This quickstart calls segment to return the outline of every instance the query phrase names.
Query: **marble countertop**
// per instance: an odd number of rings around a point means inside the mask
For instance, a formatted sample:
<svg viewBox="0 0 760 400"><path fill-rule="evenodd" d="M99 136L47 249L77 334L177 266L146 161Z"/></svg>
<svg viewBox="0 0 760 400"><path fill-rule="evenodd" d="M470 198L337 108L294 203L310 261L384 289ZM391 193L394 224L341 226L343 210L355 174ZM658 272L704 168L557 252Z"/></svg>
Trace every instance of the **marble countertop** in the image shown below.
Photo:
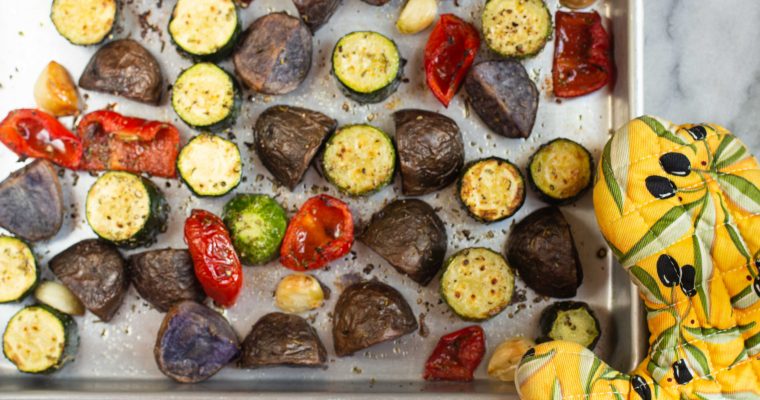
<svg viewBox="0 0 760 400"><path fill-rule="evenodd" d="M645 40L644 69L645 91L644 102L645 112L669 119L676 123L699 122L710 122L725 126L750 146L754 154L760 155L760 48L760 2L744 0L645 0Z"/></svg>

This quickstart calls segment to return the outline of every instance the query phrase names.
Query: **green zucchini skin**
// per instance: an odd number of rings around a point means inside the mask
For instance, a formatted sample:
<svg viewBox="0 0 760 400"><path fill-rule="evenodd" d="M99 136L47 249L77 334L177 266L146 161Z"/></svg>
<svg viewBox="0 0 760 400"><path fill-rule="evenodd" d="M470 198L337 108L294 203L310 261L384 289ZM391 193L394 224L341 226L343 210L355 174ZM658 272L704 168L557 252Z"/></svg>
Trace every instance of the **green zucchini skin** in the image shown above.
<svg viewBox="0 0 760 400"><path fill-rule="evenodd" d="M286 212L279 203L269 196L261 194L237 194L224 206L223 221L228 228L235 248L243 263L250 265L258 265L273 260L279 253L280 245L284 237L288 222Z"/></svg>
<svg viewBox="0 0 760 400"><path fill-rule="evenodd" d="M561 301L548 306L542 313L540 317L539 324L541 335L536 341L536 343L541 343L554 340L569 340L569 338L551 336L551 333L556 324L561 323L560 318L563 313L575 311L580 311L586 314L579 314L591 320L593 327L590 332L595 331L596 335L591 340L586 343L577 342L593 351L601 336L602 332L599 321L594 312L587 303L574 301ZM578 325L586 321L576 320L572 321L575 330L584 328Z"/></svg>
<svg viewBox="0 0 760 400"><path fill-rule="evenodd" d="M79 346L79 340L78 327L76 321L69 316L43 304L37 304L28 306L18 311L11 319L6 327L3 337L3 353L6 358L18 368L20 372L32 374L50 374L62 368L68 363L75 359ZM31 311L33 310L41 310L50 314L61 324L64 335L64 347L61 353L54 362L47 368L35 371L26 371L19 368L13 360L6 347L7 340L6 338L10 331L10 324L14 322L14 318L22 313Z"/></svg>
<svg viewBox="0 0 760 400"><path fill-rule="evenodd" d="M54 15L57 4L60 4L61 0L53 0L51 6L51 11L49 16L52 23L58 33L71 44L79 46L93 46L98 45L104 42L107 37L113 32L113 28L120 16L119 8L120 9L119 0L113 0L114 6L114 10L113 19L109 27L104 32L99 39L89 42L80 42L63 32L55 22Z"/></svg>
<svg viewBox="0 0 760 400"><path fill-rule="evenodd" d="M218 136L204 133L196 136L187 143L181 150L177 159L177 168L181 180L192 193L197 197L206 198L220 197L229 193L238 187L242 180L242 158L239 149L236 144L228 140ZM194 186L190 177L190 172L183 167L185 162L189 156L187 153L194 145L202 145L200 142L209 138L222 141L227 144L231 144L236 150L236 178L233 184L225 186L223 190L214 192L208 191L204 191ZM219 160L202 160L202 163L219 163Z"/></svg>
<svg viewBox="0 0 760 400"><path fill-rule="evenodd" d="M457 197L462 205L470 216L479 222L488 224L498 222L511 217L523 206L526 198L526 191L524 178L520 169L513 163L505 159L498 157L489 157L477 160L469 163L464 167L457 183ZM510 210L500 217L493 219L487 218L473 211L468 205L462 196L463 183L465 178L470 170L477 165L488 161L495 161L507 164L515 171L518 178L518 184L522 186L521 193L512 206Z"/></svg>
<svg viewBox="0 0 760 400"><path fill-rule="evenodd" d="M171 39L172 43L176 49L178 53L184 57L200 62L200 61L217 62L221 61L230 55L233 51L242 32L242 28L239 7L235 4L236 25L232 34L228 41L216 51L210 54L195 54L185 49L175 41L174 37L171 33L170 27L175 17L173 8L170 19L167 25L166 31Z"/></svg>
<svg viewBox="0 0 760 400"><path fill-rule="evenodd" d="M549 204L557 206L567 205L575 202L588 192L594 181L594 160L592 155L585 147L578 143L569 139L563 138L557 138L540 146L531 157L528 163L527 171L529 185L538 195L541 200ZM578 191L574 195L564 198L558 198L551 195L538 185L533 173L533 166L542 151L549 151L553 145L563 142L566 142L581 149L588 158L588 182Z"/></svg>
<svg viewBox="0 0 760 400"><path fill-rule="evenodd" d="M197 130L204 130L214 132L220 132L233 126L239 116L242 103L242 90L234 75L219 66L212 64L220 70L224 72L229 79L232 85L233 97L233 101L231 105L228 109L228 114L224 118L217 122L205 125L201 124L195 124L191 121L189 121L182 116L181 111L177 110L174 100L175 92L173 88L171 95L171 100L172 108L182 121L190 127ZM189 71L201 63L192 66L180 74L175 82L175 86L185 73Z"/></svg>
<svg viewBox="0 0 760 400"><path fill-rule="evenodd" d="M10 256L5 253L5 249L6 241L8 246L21 246L21 250L24 252L23 256L28 258L26 263L31 263L31 268L33 268L33 277L21 293L2 293L9 289L5 286L0 286L0 304L6 303L19 302L25 299L29 294L33 292L38 285L40 280L40 270L36 258L29 245L21 239L9 236L0 235L0 244L4 244L0 251L0 268L5 268L10 265L10 261L5 258ZM14 271L0 271L8 273Z"/></svg>
<svg viewBox="0 0 760 400"><path fill-rule="evenodd" d="M490 9L497 6L501 2L507 2L515 0L487 0L482 14L481 21L483 28L483 36L486 44L493 52L503 57L518 59L523 59L533 57L542 51L552 34L553 28L551 12L543 0L518 0L522 2L540 4L542 9L542 13L541 17L546 18L548 23L545 31L533 35L539 37L539 42L533 49L525 50L521 50L519 45L515 46L515 50L506 51L499 48L500 44L496 42L496 38L493 38L490 32L490 26L498 22L489 19L487 13ZM498 38L504 40L510 40L503 38Z"/></svg>

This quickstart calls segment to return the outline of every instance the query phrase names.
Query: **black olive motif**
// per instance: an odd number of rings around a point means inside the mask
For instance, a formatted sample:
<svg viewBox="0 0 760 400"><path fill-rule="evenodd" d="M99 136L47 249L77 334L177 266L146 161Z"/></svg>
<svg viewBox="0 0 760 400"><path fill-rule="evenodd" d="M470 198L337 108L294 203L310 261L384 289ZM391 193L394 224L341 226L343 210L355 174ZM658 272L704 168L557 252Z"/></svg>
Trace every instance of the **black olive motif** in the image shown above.
<svg viewBox="0 0 760 400"><path fill-rule="evenodd" d="M534 356L535 354L536 353L534 348L531 348L522 356L521 361L521 362L525 360L526 358Z"/></svg>
<svg viewBox="0 0 760 400"><path fill-rule="evenodd" d="M704 140L707 134L706 130L703 126L697 125L699 126L694 126L690 128L687 130L694 140Z"/></svg>
<svg viewBox="0 0 760 400"><path fill-rule="evenodd" d="M693 378L693 376L685 362L686 361L682 359L675 362L672 366L674 375L674 379L675 379L677 383L682 385L690 382Z"/></svg>
<svg viewBox="0 0 760 400"><path fill-rule="evenodd" d="M651 395L651 390L647 383L645 379L638 375L631 376L631 385L635 392L644 400L651 400L652 396Z"/></svg>
<svg viewBox="0 0 760 400"><path fill-rule="evenodd" d="M666 199L674 196L677 192L677 188L673 182L668 179L664 177L658 176L650 176L645 179L645 184L649 192L655 197L661 199Z"/></svg>
<svg viewBox="0 0 760 400"><path fill-rule="evenodd" d="M681 279L681 271L675 259L670 256L663 254L657 259L657 270L659 278L663 285L667 287L672 287L678 285Z"/></svg>
<svg viewBox="0 0 760 400"><path fill-rule="evenodd" d="M689 159L683 154L674 152L670 152L661 156L659 160L663 170L669 174L677 176L688 176L691 171L691 165Z"/></svg>
<svg viewBox="0 0 760 400"><path fill-rule="evenodd" d="M681 288L684 294L689 297L693 297L698 292L695 288L695 283L696 271L694 267L690 265L684 265L681 270Z"/></svg>
<svg viewBox="0 0 760 400"><path fill-rule="evenodd" d="M755 276L753 287L756 294L760 297L760 275L756 277Z"/></svg>

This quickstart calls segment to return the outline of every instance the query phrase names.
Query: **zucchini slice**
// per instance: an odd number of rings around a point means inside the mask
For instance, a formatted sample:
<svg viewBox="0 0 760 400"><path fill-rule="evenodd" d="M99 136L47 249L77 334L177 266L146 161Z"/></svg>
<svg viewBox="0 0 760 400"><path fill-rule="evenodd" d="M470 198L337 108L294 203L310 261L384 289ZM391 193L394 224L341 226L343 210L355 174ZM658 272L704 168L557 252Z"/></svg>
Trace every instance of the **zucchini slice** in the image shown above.
<svg viewBox="0 0 760 400"><path fill-rule="evenodd" d="M515 165L508 161L497 157L492 157L475 161L465 168L459 183L459 198L471 216L479 221L488 223L500 221L514 215L522 206L525 200L526 192L525 183L521 172Z"/></svg>
<svg viewBox="0 0 760 400"><path fill-rule="evenodd" d="M381 130L369 125L351 125L339 129L331 136L326 145L322 159L322 169L326 178L340 190L347 194L357 196L368 194L378 190L391 182L395 171L396 152L390 137Z"/></svg>
<svg viewBox="0 0 760 400"><path fill-rule="evenodd" d="M443 299L456 314L466 320L480 321L488 319L498 314L505 309L510 302L514 291L514 274L504 258L498 253L486 248L477 247L462 250L451 256L445 264L443 274L441 278L441 292Z"/></svg>
<svg viewBox="0 0 760 400"><path fill-rule="evenodd" d="M92 45L97 44L104 40L112 30L117 15L117 0L53 0L50 17L57 31L72 44L79 45Z"/></svg>
<svg viewBox="0 0 760 400"><path fill-rule="evenodd" d="M23 308L19 311L9 320L3 336L3 351L6 358L16 366L19 371L29 373L48 373L56 371L73 359L78 348L79 341L76 322L70 317L44 305L34 305Z"/></svg>
<svg viewBox="0 0 760 400"><path fill-rule="evenodd" d="M173 85L171 97L172 108L183 121L195 129L207 129L213 131L219 131L233 125L239 113L241 101L240 89L233 76L223 69L212 63L197 63L181 73Z"/></svg>
<svg viewBox="0 0 760 400"><path fill-rule="evenodd" d="M82 303L66 286L54 281L44 281L34 290L34 297L41 303L49 306L63 313L70 315L84 315L85 311L85 307Z"/></svg>
<svg viewBox="0 0 760 400"><path fill-rule="evenodd" d="M562 205L570 203L576 200L591 187L593 178L593 159L589 151L579 144L569 139L560 138L551 141L540 147L531 157L528 168L528 179L531 186L540 196L545 201L553 205Z"/></svg>
<svg viewBox="0 0 760 400"><path fill-rule="evenodd" d="M195 195L203 197L215 197L225 195L237 187L241 180L242 174L242 162L239 149L235 143L213 134L200 134L189 141L179 153L177 164L179 173L183 181Z"/></svg>
<svg viewBox="0 0 760 400"><path fill-rule="evenodd" d="M31 250L27 244L16 238L8 236L0 236L0 303L14 302L23 300L32 290L37 284L39 277L39 272L35 258Z"/></svg>
<svg viewBox="0 0 760 400"><path fill-rule="evenodd" d="M401 57L395 43L387 37L377 32L365 31L360 31L347 34L338 41L334 49L332 58L333 72L346 96L362 103L377 103L384 100L394 93L399 86L404 62Z"/></svg>
<svg viewBox="0 0 760 400"><path fill-rule="evenodd" d="M269 196L260 194L238 194L224 206L223 221L228 228L235 248L240 257L245 264L254 265L265 263L273 259L278 253L284 236L288 221L285 211L279 203Z"/></svg>
<svg viewBox="0 0 760 400"><path fill-rule="evenodd" d="M157 186L147 179L127 172L109 171L97 179L87 194L85 209L87 222L95 233L103 239L123 248L134 248L148 245L153 243L158 233L165 231L169 210L168 204Z"/></svg>
<svg viewBox="0 0 760 400"><path fill-rule="evenodd" d="M233 0L178 0L173 10L168 27L169 33L180 53L200 60L218 60L226 56L233 50L236 40L241 32L241 25L237 9Z"/></svg>
<svg viewBox="0 0 760 400"><path fill-rule="evenodd" d="M600 337L601 333L600 323L595 314L588 304L583 302L569 301L563 301L552 304L543 311L540 317L539 324L541 333L541 337L536 342L540 343L553 340L561 340L574 342L582 345L592 350L596 345Z"/></svg>
<svg viewBox="0 0 760 400"><path fill-rule="evenodd" d="M551 13L543 0L488 0L483 11L482 18L483 34L488 47L495 52L505 57L521 58L534 56L543 49L552 32L552 24Z"/></svg>

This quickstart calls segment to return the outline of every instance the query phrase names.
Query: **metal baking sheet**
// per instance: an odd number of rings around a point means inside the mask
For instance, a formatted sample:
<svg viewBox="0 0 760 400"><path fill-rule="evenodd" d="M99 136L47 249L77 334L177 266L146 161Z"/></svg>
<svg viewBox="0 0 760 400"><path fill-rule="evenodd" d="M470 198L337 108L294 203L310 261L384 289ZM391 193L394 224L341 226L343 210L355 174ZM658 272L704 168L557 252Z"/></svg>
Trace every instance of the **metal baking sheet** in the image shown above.
<svg viewBox="0 0 760 400"><path fill-rule="evenodd" d="M538 314L553 300L538 297L518 279L516 300L501 314L483 324L489 350L472 384L425 383L421 378L423 363L441 335L469 324L455 317L439 299L436 280L424 289L400 274L358 242L350 255L315 273L334 293L322 308L304 315L312 320L330 354L327 369L277 369L243 370L230 366L205 383L181 386L164 377L155 366L152 350L162 315L140 299L132 287L114 320L105 324L89 313L77 319L82 342L75 362L51 376L20 375L6 359L0 360L0 398L135 398L237 397L278 398L309 396L316 398L459 397L461 392L480 398L517 398L513 385L488 379L485 369L492 350L504 339L517 335L536 336ZM293 193L276 185L247 144L252 141L252 124L263 109L275 104L297 105L323 111L343 124L369 122L393 134L391 112L405 108L421 108L440 112L455 119L463 131L467 161L496 154L524 167L531 152L554 137L569 137L587 146L597 160L611 130L642 112L642 0L599 1L594 8L605 17L605 24L614 32L617 85L573 101L556 101L550 94L553 42L524 64L542 92L534 134L527 140L506 139L491 133L467 107L461 94L445 110L425 88L421 54L429 31L413 36L400 35L393 26L402 0L394 0L379 9L357 0L348 0L314 38L313 64L307 80L294 92L284 96L265 96L248 93L237 125L227 134L239 144L245 161L244 181L234 193L259 192L274 195L291 214L307 198L322 191L337 196L336 190L320 178L313 167ZM642 357L643 333L638 300L624 272L614 265L596 226L590 194L577 204L563 208L576 238L586 278L576 298L590 303L601 319L603 335L595 351L616 367L628 370ZM34 107L32 88L39 73L50 59L63 64L76 79L97 47L74 47L57 34L49 19L50 0L31 0L3 9L0 18L0 115L16 108ZM378 278L400 290L430 334L424 338L418 332L342 359L333 354L330 314L343 287L352 280ZM373 29L394 38L408 63L405 69L406 81L395 95L379 105L360 105L342 96L330 74L329 56L337 39L350 31ZM132 37L145 45L157 58L168 83L192 63L178 55L165 32L173 0L122 0L119 21L112 38ZM422 198L437 208L448 229L448 254L465 247L479 245L502 251L511 225L543 205L530 191L525 205L512 219L485 226L467 217L457 202L453 186ZM64 226L55 238L33 245L48 278L47 260L80 239L95 237L84 220L84 196L95 178L89 174L61 171L67 208ZM245 267L245 286L236 305L225 313L242 338L260 316L275 310L272 294L277 281L290 272L274 262L262 267ZM170 228L153 248L184 247L181 233L184 220L193 207L219 213L227 199L196 199L177 181L156 179L172 205ZM157 108L106 95L83 91L88 112L110 106L125 114L173 122L181 131L183 143L197 133L178 120L165 99ZM357 221L365 221L388 201L401 195L398 177L394 184L367 198L346 198ZM241 13L244 28L260 15L281 10L297 15L290 0L258 0ZM483 0L441 1L440 12L452 12L478 25ZM22 166L10 151L0 147L0 179ZM0 305L0 323L2 327L21 304ZM547 0L552 12L559 8L558 0ZM221 65L232 71L228 60Z"/></svg>

